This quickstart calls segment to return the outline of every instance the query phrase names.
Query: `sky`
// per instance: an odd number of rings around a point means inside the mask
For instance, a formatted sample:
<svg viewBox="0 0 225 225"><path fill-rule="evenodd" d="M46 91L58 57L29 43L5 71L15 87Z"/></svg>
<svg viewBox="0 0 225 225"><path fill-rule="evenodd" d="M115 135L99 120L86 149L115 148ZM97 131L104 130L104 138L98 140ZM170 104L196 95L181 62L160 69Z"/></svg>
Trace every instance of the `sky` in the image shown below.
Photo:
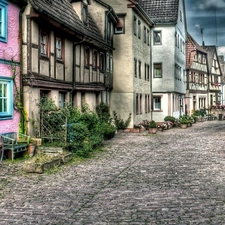
<svg viewBox="0 0 225 225"><path fill-rule="evenodd" d="M203 40L206 45L214 45L219 47L220 53L225 55L225 0L184 0L186 9L187 29L190 35L196 40L198 44L202 45Z"/></svg>

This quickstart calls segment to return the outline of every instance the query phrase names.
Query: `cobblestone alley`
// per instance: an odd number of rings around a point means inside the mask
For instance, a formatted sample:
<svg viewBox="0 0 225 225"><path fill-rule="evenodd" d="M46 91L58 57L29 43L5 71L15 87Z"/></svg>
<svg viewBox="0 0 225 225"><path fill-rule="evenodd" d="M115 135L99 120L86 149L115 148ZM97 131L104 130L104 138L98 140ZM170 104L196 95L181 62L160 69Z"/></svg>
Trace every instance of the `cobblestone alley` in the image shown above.
<svg viewBox="0 0 225 225"><path fill-rule="evenodd" d="M79 164L65 166L55 174L22 174L18 165L12 164L9 168L4 162L0 163L0 225L18 224L23 225L43 225L47 224L56 225L117 225L143 225L174 224L178 225L199 224L205 225L209 224L218 225L225 225L225 121L206 121L197 123L187 129L174 128L152 135L145 133L136 134L132 133L119 133L112 139L105 142L104 151L97 153L95 157Z"/></svg>

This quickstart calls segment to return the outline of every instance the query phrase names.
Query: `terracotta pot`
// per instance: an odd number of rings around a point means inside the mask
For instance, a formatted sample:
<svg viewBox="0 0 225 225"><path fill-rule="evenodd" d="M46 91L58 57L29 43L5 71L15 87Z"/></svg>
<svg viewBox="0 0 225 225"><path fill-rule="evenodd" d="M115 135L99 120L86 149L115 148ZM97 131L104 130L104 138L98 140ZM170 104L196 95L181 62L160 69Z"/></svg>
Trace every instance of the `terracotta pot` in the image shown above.
<svg viewBox="0 0 225 225"><path fill-rule="evenodd" d="M151 134L156 134L158 129L156 128L149 128L148 133Z"/></svg>
<svg viewBox="0 0 225 225"><path fill-rule="evenodd" d="M185 129L189 126L186 124L180 124L180 128Z"/></svg>

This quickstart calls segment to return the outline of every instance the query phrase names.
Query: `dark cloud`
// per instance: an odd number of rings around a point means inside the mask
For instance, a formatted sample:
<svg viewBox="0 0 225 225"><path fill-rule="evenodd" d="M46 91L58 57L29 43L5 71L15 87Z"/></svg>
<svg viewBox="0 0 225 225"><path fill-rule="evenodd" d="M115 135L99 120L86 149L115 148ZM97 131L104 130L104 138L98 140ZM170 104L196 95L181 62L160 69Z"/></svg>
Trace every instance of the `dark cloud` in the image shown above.
<svg viewBox="0 0 225 225"><path fill-rule="evenodd" d="M214 10L216 9L218 10L225 9L225 0L198 0L194 3L193 7L196 7L197 10L205 10L210 11L214 9Z"/></svg>
<svg viewBox="0 0 225 225"><path fill-rule="evenodd" d="M203 39L206 45L210 45L225 46L225 0L185 0L186 10L187 23L188 31L193 37L201 46ZM203 37L202 34L202 30L203 32Z"/></svg>

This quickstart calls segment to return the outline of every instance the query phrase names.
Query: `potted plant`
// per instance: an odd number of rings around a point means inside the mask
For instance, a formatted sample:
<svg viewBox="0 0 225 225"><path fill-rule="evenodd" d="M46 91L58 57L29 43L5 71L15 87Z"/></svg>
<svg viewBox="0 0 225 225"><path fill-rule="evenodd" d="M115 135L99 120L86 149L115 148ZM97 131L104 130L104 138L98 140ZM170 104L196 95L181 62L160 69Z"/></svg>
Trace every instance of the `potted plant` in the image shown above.
<svg viewBox="0 0 225 225"><path fill-rule="evenodd" d="M152 134L156 134L157 132L157 126L155 121L153 120L151 120L149 124L148 131L148 133Z"/></svg>
<svg viewBox="0 0 225 225"><path fill-rule="evenodd" d="M185 116L181 116L179 120L180 126L183 130L184 129L187 128L188 124L188 121Z"/></svg>

